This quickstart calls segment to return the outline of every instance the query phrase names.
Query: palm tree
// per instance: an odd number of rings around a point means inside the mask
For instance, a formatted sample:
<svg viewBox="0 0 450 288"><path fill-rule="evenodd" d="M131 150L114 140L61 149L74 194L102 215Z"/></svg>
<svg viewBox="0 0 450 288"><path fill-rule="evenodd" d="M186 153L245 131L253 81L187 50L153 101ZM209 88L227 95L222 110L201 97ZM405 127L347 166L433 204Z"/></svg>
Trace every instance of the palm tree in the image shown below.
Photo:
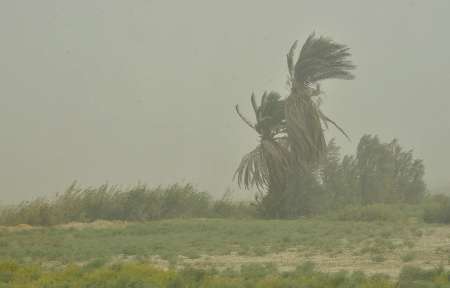
<svg viewBox="0 0 450 288"><path fill-rule="evenodd" d="M298 58L294 65L294 55L297 42L292 45L287 57L288 70L291 89L290 94L283 100L279 94L272 92L261 97L261 104L257 106L254 93L251 97L252 106L255 113L256 124L254 124L241 114L238 105L236 111L240 117L246 124L257 132L260 138L260 143L255 149L243 157L235 173L239 186L243 186L247 189L255 185L259 190L269 192L265 195L282 194L286 189L289 178L300 173L308 173L317 164L326 152L326 144L324 134L324 128L330 123L335 126L347 137L346 132L320 110L320 81L328 79L353 79L350 70L354 69L354 65L347 59L350 55L348 47L334 42L330 38L315 37L314 33L308 37L301 50Z"/></svg>
<svg viewBox="0 0 450 288"><path fill-rule="evenodd" d="M252 151L243 157L235 173L235 178L237 175L238 185L243 186L247 189L255 185L259 190L282 190L285 188L286 176L289 170L290 164L290 154L287 143L284 112L284 102L279 94L275 92L265 93L261 96L261 101L259 107L256 102L255 95L251 95L251 103L255 114L256 122L255 124L242 115L237 104L235 108L237 113L243 121L259 135L259 145Z"/></svg>

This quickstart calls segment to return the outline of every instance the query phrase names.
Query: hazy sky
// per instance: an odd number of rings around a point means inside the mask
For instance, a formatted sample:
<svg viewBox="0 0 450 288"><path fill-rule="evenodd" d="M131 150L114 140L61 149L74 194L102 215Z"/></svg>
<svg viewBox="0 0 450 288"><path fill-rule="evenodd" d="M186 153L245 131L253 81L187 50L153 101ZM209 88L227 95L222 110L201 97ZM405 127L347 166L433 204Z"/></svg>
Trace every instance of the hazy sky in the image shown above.
<svg viewBox="0 0 450 288"><path fill-rule="evenodd" d="M232 186L232 175L242 155L255 147L257 136L237 118L232 107L237 103L250 116L249 96L252 91L276 90L287 93L285 55L292 42L297 39L302 43L312 30L350 46L357 69L355 80L326 82L323 86L326 92L324 109L347 130L354 141L350 143L338 135L337 140L347 153L353 153L359 138L365 133L378 134L385 142L396 136L402 145L415 151L416 156L425 160L429 186L449 184L450 142L450 101L448 85L450 81L450 1L298 1L33 1L2 0L0 7L0 203L22 200L39 195L50 195L62 190L75 179L84 185L114 184L131 185L139 181L153 185L187 181L218 196Z"/></svg>

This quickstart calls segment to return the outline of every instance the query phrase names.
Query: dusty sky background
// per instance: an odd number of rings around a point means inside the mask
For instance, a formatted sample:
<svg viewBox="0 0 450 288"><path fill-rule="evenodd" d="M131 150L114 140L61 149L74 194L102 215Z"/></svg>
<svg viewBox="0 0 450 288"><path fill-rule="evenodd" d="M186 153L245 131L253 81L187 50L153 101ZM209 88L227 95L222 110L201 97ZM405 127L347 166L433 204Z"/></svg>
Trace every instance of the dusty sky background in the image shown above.
<svg viewBox="0 0 450 288"><path fill-rule="evenodd" d="M448 85L450 81L450 1L298 1L128 1L0 1L0 204L60 192L75 179L84 185L114 184L131 185L140 181L150 185L169 184L178 181L192 182L218 196L232 185L232 175L242 155L255 146L257 138L235 115L233 107L236 103L250 116L249 96L252 91L276 90L286 94L286 73L285 55L293 40L304 41L313 30L350 46L357 69L355 81L334 81L325 83L325 110L347 130L354 141L350 143L340 136L336 138L346 153L353 153L360 137L365 133L379 134L386 142L396 136L403 146L414 149L416 156L425 159L428 185L433 187L449 183L450 143L450 101Z"/></svg>

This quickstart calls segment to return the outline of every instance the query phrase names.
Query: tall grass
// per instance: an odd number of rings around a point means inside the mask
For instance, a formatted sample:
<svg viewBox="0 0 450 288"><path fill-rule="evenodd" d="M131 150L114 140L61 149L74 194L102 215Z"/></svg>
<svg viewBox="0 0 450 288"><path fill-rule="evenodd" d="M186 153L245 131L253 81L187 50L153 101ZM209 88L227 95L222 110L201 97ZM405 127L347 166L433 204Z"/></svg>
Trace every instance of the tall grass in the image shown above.
<svg viewBox="0 0 450 288"><path fill-rule="evenodd" d="M262 216L252 203L232 201L228 191L220 200L214 200L208 193L200 191L190 184L176 184L165 187L150 188L145 185L138 185L125 189L118 186L104 185L97 187L82 188L74 182L62 193L56 195L52 198L38 198L18 204L20 205L0 207L0 225L10 225L27 224L35 226L48 226L72 222L91 222L97 220L143 221L176 218L250 218ZM390 222L407 221L412 218L431 223L450 224L450 197L446 195L434 195L426 198L421 204L379 204L346 206L335 210L326 210L321 213L332 220L348 221L383 221Z"/></svg>
<svg viewBox="0 0 450 288"><path fill-rule="evenodd" d="M23 202L18 205L0 210L0 225L12 225L23 224L47 226L71 222L89 222L97 220L110 220L141 221L174 218L197 217L249 217L253 214L251 205L244 203L235 203L228 199L213 200L209 194L197 190L190 184L183 185L177 184L166 187L150 188L144 185L138 185L127 189L123 189L117 186L103 185L99 187L81 188L74 182L65 192L56 195L53 199L41 198Z"/></svg>

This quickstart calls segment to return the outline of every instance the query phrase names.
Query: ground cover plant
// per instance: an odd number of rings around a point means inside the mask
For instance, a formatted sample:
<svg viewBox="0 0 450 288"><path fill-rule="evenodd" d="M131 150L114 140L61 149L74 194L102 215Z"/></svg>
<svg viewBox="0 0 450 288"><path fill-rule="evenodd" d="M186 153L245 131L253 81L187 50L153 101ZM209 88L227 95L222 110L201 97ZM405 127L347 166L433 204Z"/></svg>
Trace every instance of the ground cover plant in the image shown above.
<svg viewBox="0 0 450 288"><path fill-rule="evenodd" d="M429 270L424 270L416 268L408 268L403 270L398 280L382 275L376 275L368 276L363 273L324 273L316 271L313 266L308 264L297 267L294 271L280 274L276 272L268 265L248 265L242 268L240 272L227 271L223 272L188 269L177 271L165 271L154 267L150 264L142 262L108 265L94 263L84 266L72 265L59 270L47 270L35 265L22 265L12 262L0 262L0 287L16 288L23 287L38 287L42 288L65 287L87 288L92 287L124 288L129 287L137 288L152 287L198 287L211 288L226 287L230 288L235 287L312 287L322 288L368 287L378 288L409 287L450 287L449 277L450 273L440 268Z"/></svg>
<svg viewBox="0 0 450 288"><path fill-rule="evenodd" d="M220 269L238 267L246 263L271 263L281 270L290 270L301 263L310 261L316 263L319 269L326 271L347 270L359 270L384 273L395 275L403 265L412 264L422 267L433 267L433 265L449 265L450 249L450 227L425 224L420 222L346 221L313 218L296 220L220 219L181 219L165 220L137 223L99 221L87 224L75 223L46 228L22 226L14 227L5 227L0 230L0 259L8 259L23 263L45 263L50 266L68 265L72 263L85 263L98 259L110 263L134 260L145 260L165 268L191 266L202 268L214 267Z"/></svg>

